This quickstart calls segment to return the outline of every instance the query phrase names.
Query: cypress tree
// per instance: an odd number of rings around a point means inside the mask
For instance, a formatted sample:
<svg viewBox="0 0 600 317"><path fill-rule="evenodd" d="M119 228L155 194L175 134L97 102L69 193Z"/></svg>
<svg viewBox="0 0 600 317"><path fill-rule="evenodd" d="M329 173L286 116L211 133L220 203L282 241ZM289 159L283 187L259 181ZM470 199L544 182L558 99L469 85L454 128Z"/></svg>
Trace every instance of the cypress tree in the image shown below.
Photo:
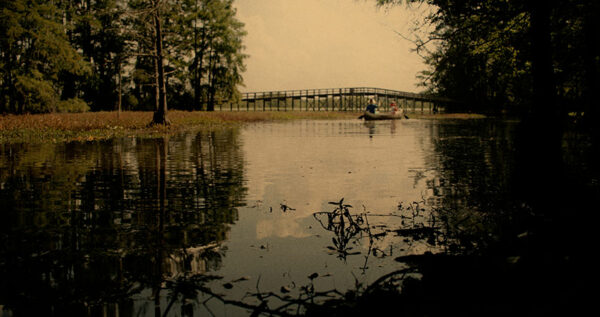
<svg viewBox="0 0 600 317"><path fill-rule="evenodd" d="M0 83L3 97L0 101L0 111L17 113L34 112L49 112L63 110L65 105L78 105L81 111L88 107L80 101L73 101L61 102L60 98L61 92L64 88L58 79L60 74L65 73L76 75L83 75L89 71L89 66L70 44L64 27L62 23L63 13L54 3L40 0L5 0L0 3L0 65L1 76Z"/></svg>

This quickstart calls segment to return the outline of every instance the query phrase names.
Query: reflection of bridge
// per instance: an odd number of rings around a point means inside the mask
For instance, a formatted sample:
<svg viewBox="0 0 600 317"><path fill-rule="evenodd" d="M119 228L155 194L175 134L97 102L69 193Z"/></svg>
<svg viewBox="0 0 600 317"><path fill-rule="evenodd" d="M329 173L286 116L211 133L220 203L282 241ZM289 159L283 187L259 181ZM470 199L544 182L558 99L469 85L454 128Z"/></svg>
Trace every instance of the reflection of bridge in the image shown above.
<svg viewBox="0 0 600 317"><path fill-rule="evenodd" d="M381 107L386 107L393 101L406 111L413 112L431 112L435 109L442 111L451 100L430 95L413 93L394 90L375 88L359 87L353 88L314 89L242 93L242 98L236 103L217 105L221 110L244 111L360 111L367 105L368 99L374 98Z"/></svg>

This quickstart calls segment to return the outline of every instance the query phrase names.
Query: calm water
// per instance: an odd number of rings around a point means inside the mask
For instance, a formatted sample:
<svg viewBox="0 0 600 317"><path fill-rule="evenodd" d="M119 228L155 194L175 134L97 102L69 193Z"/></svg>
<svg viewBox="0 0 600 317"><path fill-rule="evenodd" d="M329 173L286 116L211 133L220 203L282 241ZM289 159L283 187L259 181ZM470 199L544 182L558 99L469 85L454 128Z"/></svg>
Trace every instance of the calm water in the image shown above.
<svg viewBox="0 0 600 317"><path fill-rule="evenodd" d="M496 121L409 121L365 123L357 121L301 121L289 123L263 123L235 129L196 132L155 139L126 138L100 142L29 145L0 145L0 220L2 244L0 251L0 305L3 316L26 315L35 312L45 315L154 316L166 313L172 316L209 314L207 309L218 315L247 315L246 311L184 287L190 283L206 287L230 300L257 303L248 293L271 292L298 297L309 285L318 291L353 289L357 283L367 285L383 275L409 266L398 258L417 254L463 252L495 237L497 228L489 210L502 210L510 191L510 176L513 169L513 123ZM343 198L350 217L335 217L336 204Z"/></svg>

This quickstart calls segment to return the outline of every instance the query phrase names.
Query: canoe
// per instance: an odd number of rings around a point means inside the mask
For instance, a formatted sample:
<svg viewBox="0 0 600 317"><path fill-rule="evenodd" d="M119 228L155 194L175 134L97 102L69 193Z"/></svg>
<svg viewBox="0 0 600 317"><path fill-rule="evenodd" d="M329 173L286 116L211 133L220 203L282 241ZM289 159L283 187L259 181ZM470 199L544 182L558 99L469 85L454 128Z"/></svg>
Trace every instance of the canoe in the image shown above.
<svg viewBox="0 0 600 317"><path fill-rule="evenodd" d="M395 114L387 113L375 113L375 114L368 112L364 112L363 116L361 117L367 120L396 120L404 118L403 112L399 112Z"/></svg>

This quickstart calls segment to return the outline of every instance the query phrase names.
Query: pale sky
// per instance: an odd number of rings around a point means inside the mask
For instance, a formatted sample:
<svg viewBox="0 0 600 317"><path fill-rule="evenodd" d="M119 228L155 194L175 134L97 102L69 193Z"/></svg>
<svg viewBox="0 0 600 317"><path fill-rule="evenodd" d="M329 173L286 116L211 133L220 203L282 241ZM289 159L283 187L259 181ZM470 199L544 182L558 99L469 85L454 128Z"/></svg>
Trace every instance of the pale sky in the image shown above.
<svg viewBox="0 0 600 317"><path fill-rule="evenodd" d="M421 58L411 50L415 45L396 34L397 31L410 38L413 21L421 19L425 7L408 7L377 8L374 0L236 0L237 18L245 24L245 29L248 33L244 40L245 52L249 57L246 61L247 69L243 76L246 87L241 87L241 92L322 88L363 87L373 87L418 92L416 74L425 68Z"/></svg>

